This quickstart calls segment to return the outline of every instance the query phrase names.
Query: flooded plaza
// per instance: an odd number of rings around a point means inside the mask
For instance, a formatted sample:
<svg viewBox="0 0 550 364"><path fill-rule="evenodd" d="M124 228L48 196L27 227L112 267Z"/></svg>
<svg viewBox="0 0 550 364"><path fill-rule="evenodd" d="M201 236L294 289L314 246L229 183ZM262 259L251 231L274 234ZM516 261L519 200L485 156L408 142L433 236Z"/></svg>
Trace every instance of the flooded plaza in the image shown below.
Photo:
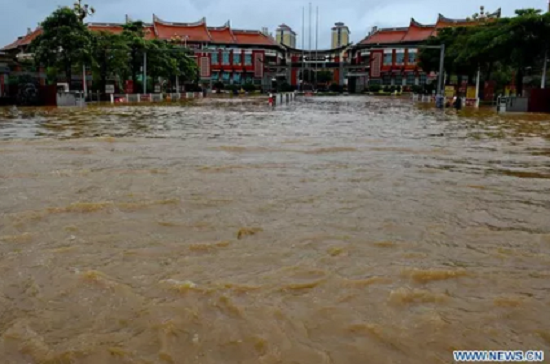
<svg viewBox="0 0 550 364"><path fill-rule="evenodd" d="M271 109L264 99L204 100L190 104L170 106L109 106L80 109L0 109L0 364L199 364L229 363L296 364L411 364L452 363L452 350L547 350L550 346L550 115L498 115L490 111L440 111L401 99L351 96L310 98Z"/></svg>

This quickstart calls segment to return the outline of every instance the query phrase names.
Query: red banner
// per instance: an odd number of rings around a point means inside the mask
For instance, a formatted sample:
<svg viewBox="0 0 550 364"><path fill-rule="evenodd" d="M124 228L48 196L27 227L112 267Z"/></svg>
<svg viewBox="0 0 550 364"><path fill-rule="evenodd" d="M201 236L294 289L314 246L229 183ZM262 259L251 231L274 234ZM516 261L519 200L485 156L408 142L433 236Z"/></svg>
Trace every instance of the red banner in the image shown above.
<svg viewBox="0 0 550 364"><path fill-rule="evenodd" d="M264 53L254 52L254 74L255 78L262 78L264 73Z"/></svg>
<svg viewBox="0 0 550 364"><path fill-rule="evenodd" d="M129 94L134 93L134 85L132 80L126 80L125 85L125 93Z"/></svg>
<svg viewBox="0 0 550 364"><path fill-rule="evenodd" d="M484 87L484 100L486 101L490 101L494 100L495 96L495 92L496 82L494 81L486 81Z"/></svg>
<svg viewBox="0 0 550 364"><path fill-rule="evenodd" d="M371 59L370 76L373 78L380 78L381 74L382 61L383 57L383 51L372 51L371 54Z"/></svg>

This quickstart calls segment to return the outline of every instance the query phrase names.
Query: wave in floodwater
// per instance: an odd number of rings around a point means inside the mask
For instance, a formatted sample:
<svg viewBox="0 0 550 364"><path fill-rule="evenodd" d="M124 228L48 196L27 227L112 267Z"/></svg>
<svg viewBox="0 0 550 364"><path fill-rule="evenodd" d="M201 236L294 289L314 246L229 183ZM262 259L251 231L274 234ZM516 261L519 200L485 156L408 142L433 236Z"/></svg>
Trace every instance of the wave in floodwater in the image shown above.
<svg viewBox="0 0 550 364"><path fill-rule="evenodd" d="M397 98L349 97L310 98L272 109L261 99L230 99L164 106L96 106L83 109L0 109L0 359L9 364L230 363L343 363L450 363L453 350L546 350L550 345L550 153L550 118L546 115L498 115L488 110L442 112Z"/></svg>

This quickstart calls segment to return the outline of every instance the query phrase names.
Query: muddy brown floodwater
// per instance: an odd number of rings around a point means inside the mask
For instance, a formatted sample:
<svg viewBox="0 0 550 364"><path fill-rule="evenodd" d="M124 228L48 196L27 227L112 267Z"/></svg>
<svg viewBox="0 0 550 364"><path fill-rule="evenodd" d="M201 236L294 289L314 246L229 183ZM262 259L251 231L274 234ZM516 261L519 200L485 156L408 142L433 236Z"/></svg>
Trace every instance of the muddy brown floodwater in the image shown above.
<svg viewBox="0 0 550 364"><path fill-rule="evenodd" d="M408 100L343 97L310 99L272 109L262 100L212 100L180 106L92 107L81 109L0 109L0 363L5 364L137 364L238 363L248 364L451 363L453 349L548 350L550 339L550 116L499 116L487 110L458 114L414 106Z"/></svg>

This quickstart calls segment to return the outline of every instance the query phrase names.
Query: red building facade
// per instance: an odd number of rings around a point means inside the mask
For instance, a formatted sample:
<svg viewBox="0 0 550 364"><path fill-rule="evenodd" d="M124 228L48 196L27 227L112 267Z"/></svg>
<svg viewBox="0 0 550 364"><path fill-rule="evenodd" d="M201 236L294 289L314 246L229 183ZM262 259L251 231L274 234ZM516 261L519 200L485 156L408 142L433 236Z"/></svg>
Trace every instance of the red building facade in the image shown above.
<svg viewBox="0 0 550 364"><path fill-rule="evenodd" d="M353 65L364 66L363 73L354 80L355 88L359 89L369 84L405 86L421 85L425 84L436 75L427 75L418 65L420 48L415 48L420 46L429 38L436 35L440 29L451 27L476 26L487 20L500 17L501 13L500 9L493 14L482 14L478 19L450 19L440 14L435 24L428 25L422 24L412 18L408 27L386 28L380 29L376 27L360 42L353 48L351 57Z"/></svg>
<svg viewBox="0 0 550 364"><path fill-rule="evenodd" d="M235 84L253 83L262 86L263 90L270 89L275 81L278 83L285 82L297 88L308 82L302 80L302 75L309 71L331 71L333 76L332 82L341 85L347 85L350 92L361 92L368 84L409 86L425 84L435 77L424 72L419 66L418 62L422 44L429 38L437 35L440 29L461 26L476 26L487 20L500 17L500 9L493 14L482 14L475 19L450 19L440 14L435 24L424 25L412 19L407 27L387 28L379 29L375 27L365 38L355 45L349 44L337 48L325 50L306 50L298 49L277 42L265 31L233 29L229 23L216 27L208 26L205 18L193 23L179 23L165 21L154 15L152 23L146 25L146 38L177 42L186 47L193 49L200 72L201 83L211 87L214 83ZM28 46L41 31L39 27L5 47L2 51L25 59ZM91 31L105 31L117 34L122 33L124 24L104 23L91 23L87 25ZM38 70L41 77L45 79L44 70ZM76 74L75 78L82 77Z"/></svg>
<svg viewBox="0 0 550 364"><path fill-rule="evenodd" d="M153 22L145 25L145 39L156 39L177 42L194 50L202 84L206 85L221 81L227 84L240 84L248 82L260 85L271 85L271 76L268 70L269 66L280 64L283 57L283 49L271 36L260 31L252 30L233 29L229 22L219 27L209 27L204 18L194 23L178 23L164 21L153 14ZM21 58L25 56L29 45L41 32L41 28L33 31L29 30L27 35L19 38L11 44L3 48L3 51ZM92 31L105 31L118 34L123 32L123 24L113 23L88 23L88 28Z"/></svg>

